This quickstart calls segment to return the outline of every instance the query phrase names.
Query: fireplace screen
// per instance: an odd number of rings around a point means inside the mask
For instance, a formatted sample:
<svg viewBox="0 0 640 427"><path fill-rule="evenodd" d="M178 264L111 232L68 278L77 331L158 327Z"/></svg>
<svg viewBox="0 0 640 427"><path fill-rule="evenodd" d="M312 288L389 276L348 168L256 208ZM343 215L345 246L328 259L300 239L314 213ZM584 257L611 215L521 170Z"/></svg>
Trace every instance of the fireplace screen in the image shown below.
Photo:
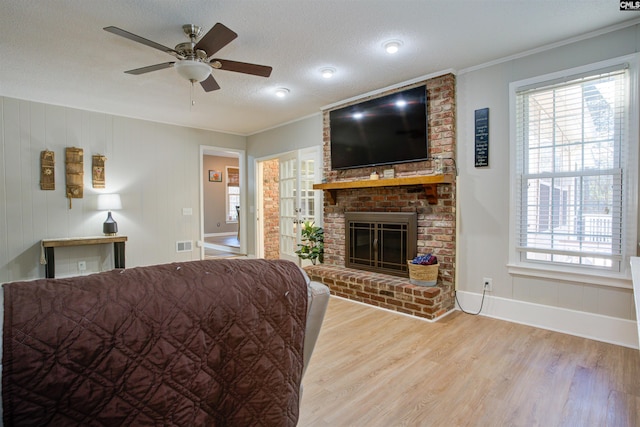
<svg viewBox="0 0 640 427"><path fill-rule="evenodd" d="M407 260L415 258L417 242L417 215L413 213L345 213L346 247L345 267L408 277Z"/></svg>

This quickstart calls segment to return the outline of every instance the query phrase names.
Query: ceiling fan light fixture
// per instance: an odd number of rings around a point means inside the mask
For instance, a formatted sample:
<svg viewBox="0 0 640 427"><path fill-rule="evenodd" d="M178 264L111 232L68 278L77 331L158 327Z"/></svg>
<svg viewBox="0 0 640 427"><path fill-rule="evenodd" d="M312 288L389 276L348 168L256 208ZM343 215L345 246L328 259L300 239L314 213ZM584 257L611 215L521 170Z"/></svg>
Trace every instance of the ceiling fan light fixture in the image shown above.
<svg viewBox="0 0 640 427"><path fill-rule="evenodd" d="M286 97L290 92L290 90L286 88L278 88L277 90L276 88L275 94L277 97L282 98Z"/></svg>
<svg viewBox="0 0 640 427"><path fill-rule="evenodd" d="M336 71L334 68L328 67L320 70L322 77L326 79L330 79L334 75Z"/></svg>
<svg viewBox="0 0 640 427"><path fill-rule="evenodd" d="M383 46L385 50L388 54L394 54L398 52L402 44L402 42L398 40L391 40L384 43Z"/></svg>
<svg viewBox="0 0 640 427"><path fill-rule="evenodd" d="M179 75L193 83L198 82L204 81L211 73L211 68L208 64L194 60L188 59L176 62L174 66Z"/></svg>

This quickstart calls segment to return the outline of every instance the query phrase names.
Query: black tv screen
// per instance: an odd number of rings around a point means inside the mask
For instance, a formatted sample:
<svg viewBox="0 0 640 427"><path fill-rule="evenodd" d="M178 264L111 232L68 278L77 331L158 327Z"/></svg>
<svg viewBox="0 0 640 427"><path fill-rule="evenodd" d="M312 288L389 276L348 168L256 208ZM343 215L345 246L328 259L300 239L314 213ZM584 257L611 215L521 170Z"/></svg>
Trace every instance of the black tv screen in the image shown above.
<svg viewBox="0 0 640 427"><path fill-rule="evenodd" d="M330 111L331 166L333 170L419 161L428 159L426 87L424 85L346 107Z"/></svg>

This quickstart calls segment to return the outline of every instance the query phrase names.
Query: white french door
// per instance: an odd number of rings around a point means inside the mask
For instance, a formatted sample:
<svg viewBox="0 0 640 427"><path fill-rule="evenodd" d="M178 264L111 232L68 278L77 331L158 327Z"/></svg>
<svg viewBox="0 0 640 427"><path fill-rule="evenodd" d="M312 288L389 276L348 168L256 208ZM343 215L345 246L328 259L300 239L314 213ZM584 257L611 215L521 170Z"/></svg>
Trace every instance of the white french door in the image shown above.
<svg viewBox="0 0 640 427"><path fill-rule="evenodd" d="M304 221L313 221L317 226L322 226L322 192L313 190L312 185L319 180L321 173L320 168L321 164L319 147L290 153L279 158L280 227L280 258L299 263L299 258L295 252L301 240L301 229Z"/></svg>

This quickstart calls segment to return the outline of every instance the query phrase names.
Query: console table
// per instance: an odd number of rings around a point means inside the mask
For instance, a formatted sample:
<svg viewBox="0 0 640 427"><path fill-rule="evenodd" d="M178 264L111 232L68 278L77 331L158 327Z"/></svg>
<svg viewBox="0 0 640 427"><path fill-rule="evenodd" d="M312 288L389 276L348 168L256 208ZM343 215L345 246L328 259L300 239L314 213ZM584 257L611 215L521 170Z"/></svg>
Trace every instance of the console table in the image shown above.
<svg viewBox="0 0 640 427"><path fill-rule="evenodd" d="M127 240L127 236L95 236L91 237L62 238L58 239L43 239L41 242L45 257L46 263L45 272L47 278L55 278L55 262L54 249L57 247L67 247L106 244L113 243L114 249L114 268L125 268L125 243Z"/></svg>

